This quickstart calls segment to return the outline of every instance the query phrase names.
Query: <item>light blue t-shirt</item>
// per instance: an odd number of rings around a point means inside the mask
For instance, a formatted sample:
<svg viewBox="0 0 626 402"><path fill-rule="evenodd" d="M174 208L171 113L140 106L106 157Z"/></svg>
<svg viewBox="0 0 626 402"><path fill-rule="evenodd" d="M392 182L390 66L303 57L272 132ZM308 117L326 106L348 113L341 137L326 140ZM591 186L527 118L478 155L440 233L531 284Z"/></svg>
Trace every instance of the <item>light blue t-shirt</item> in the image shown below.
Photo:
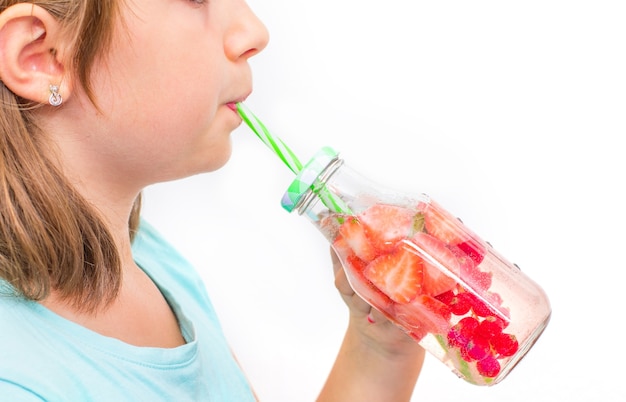
<svg viewBox="0 0 626 402"><path fill-rule="evenodd" d="M133 246L134 259L154 281L170 304L179 321L182 333L188 343L172 349L133 346L113 338L106 337L61 317L37 303L7 295L8 284L0 279L0 402L50 401L76 402L89 401L118 402L164 401L171 402L202 401L231 402L246 402L255 400L247 380L236 362L224 337L214 310L198 274L150 225L143 221Z"/></svg>

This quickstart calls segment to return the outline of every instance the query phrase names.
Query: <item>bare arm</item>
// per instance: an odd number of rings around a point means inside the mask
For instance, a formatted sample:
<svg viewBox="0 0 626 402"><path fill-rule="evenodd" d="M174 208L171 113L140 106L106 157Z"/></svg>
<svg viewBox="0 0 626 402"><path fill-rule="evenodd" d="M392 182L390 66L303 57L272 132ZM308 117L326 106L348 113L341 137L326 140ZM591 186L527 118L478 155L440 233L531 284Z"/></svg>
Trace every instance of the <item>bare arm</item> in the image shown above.
<svg viewBox="0 0 626 402"><path fill-rule="evenodd" d="M328 378L316 402L352 401L369 402L391 401L396 402L409 401L421 370L424 358L424 350L412 339L388 321L377 311L370 308L351 288L335 254L331 251L337 288L350 310L350 316L348 328L336 360Z"/></svg>

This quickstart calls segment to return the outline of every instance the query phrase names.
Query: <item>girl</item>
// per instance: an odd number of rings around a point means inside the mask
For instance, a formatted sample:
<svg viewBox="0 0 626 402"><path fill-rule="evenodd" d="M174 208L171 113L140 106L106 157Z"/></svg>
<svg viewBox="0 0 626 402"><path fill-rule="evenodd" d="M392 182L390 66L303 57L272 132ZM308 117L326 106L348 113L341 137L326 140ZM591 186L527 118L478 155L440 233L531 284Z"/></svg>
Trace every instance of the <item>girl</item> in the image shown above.
<svg viewBox="0 0 626 402"><path fill-rule="evenodd" d="M267 46L268 32L242 0L36 0L31 2L0 0L0 325L0 394L2 401L251 401L257 399L225 341L214 311L197 273L139 216L141 191L147 185L220 169L230 157L230 134L241 122L233 105L249 96L252 86L248 60ZM423 350L353 293L335 257L336 285L350 309L350 323L335 363L318 401L409 401L423 361Z"/></svg>

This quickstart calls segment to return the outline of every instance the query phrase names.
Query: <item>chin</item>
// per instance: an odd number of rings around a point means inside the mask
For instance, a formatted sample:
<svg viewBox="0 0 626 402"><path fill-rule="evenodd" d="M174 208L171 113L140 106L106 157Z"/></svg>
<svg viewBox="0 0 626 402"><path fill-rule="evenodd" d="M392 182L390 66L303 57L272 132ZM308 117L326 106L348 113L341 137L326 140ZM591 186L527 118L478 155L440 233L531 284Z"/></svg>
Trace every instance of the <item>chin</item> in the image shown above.
<svg viewBox="0 0 626 402"><path fill-rule="evenodd" d="M229 140L227 147L219 150L215 149L209 153L211 154L207 159L206 172L210 172L215 171L220 169L226 165L230 159L232 155L232 146Z"/></svg>

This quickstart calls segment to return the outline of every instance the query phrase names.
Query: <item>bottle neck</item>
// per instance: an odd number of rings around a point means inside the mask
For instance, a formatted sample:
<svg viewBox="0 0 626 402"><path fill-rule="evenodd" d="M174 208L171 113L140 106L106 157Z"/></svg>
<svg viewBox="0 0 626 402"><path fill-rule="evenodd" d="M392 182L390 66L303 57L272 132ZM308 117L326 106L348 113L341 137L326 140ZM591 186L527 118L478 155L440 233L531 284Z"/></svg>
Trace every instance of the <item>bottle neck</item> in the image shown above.
<svg viewBox="0 0 626 402"><path fill-rule="evenodd" d="M321 209L316 215L321 212L347 213L351 213L348 207L341 198L341 195L334 191L332 187L328 185L332 177L344 163L342 159L335 157L330 161L313 182L309 188L300 199L294 208L299 215L310 214L315 209ZM322 211L324 209L327 211Z"/></svg>

